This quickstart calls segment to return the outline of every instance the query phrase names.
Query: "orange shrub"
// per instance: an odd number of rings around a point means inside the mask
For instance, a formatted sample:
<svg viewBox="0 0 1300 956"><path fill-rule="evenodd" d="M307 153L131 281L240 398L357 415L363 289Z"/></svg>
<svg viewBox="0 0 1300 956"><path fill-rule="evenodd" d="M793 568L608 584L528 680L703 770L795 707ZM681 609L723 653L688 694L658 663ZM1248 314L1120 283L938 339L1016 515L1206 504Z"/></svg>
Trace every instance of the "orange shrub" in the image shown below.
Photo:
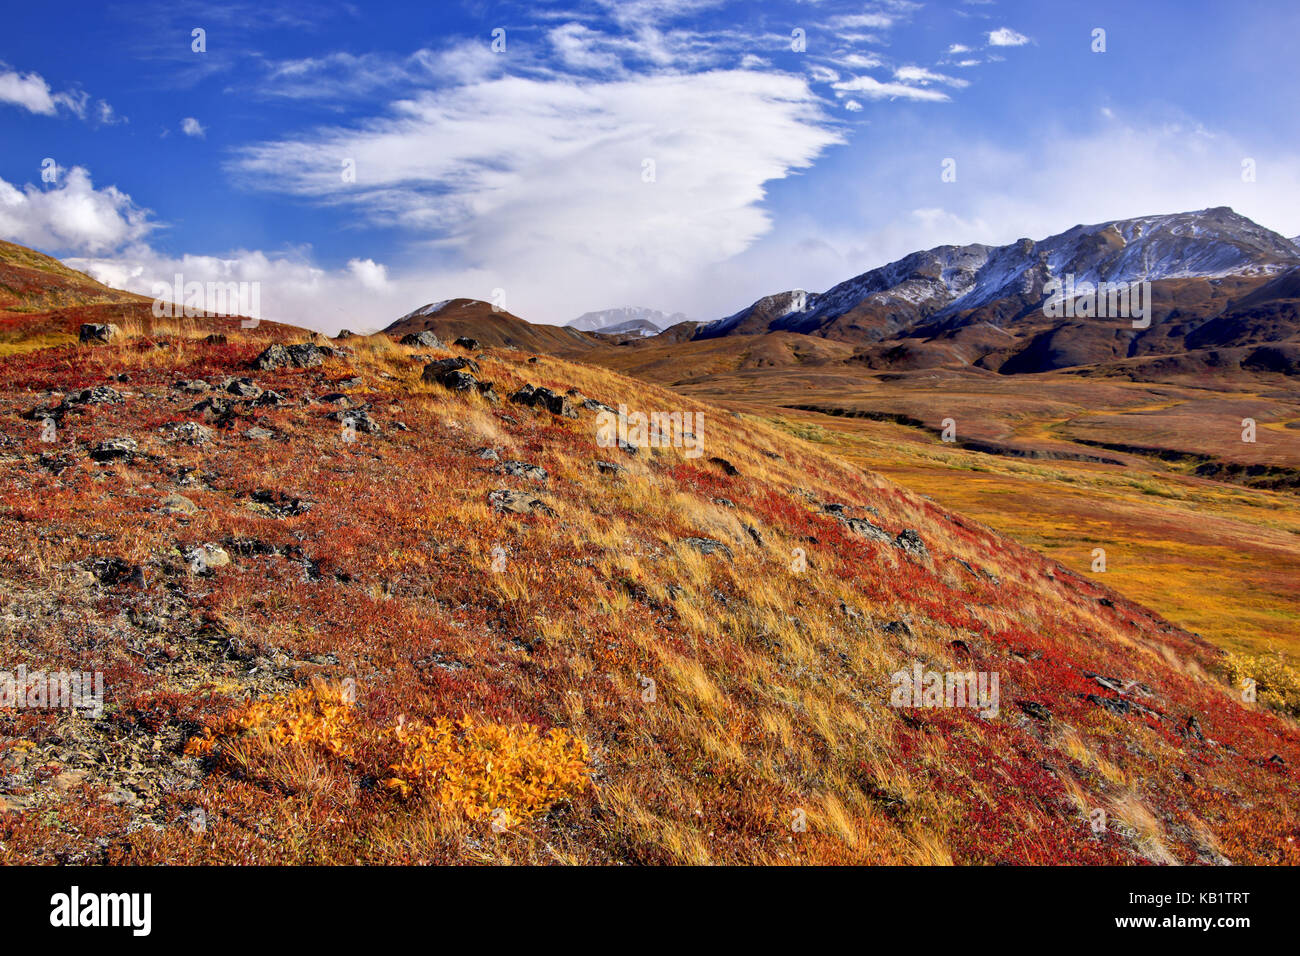
<svg viewBox="0 0 1300 956"><path fill-rule="evenodd" d="M508 823L524 819L545 810L564 797L581 792L587 783L589 751L586 744L563 729L552 729L543 736L536 727L526 724L510 726L480 721L467 716L456 722L440 717L433 725L399 726L394 730L403 754L391 768L395 774L384 783L405 797L417 792L450 809L460 810L473 820L494 813Z"/></svg>
<svg viewBox="0 0 1300 956"><path fill-rule="evenodd" d="M318 681L289 694L252 701L242 708L225 715L186 744L186 755L214 758L219 765L246 769L260 757L287 750L322 751L335 756L351 757L353 712L342 687Z"/></svg>

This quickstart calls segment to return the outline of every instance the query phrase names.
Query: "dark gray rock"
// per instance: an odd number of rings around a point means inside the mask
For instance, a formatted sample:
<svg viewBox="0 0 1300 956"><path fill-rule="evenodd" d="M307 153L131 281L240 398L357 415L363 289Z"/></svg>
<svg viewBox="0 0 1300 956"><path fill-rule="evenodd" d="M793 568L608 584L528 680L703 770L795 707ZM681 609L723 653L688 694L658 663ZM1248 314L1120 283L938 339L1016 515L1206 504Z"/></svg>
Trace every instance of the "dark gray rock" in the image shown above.
<svg viewBox="0 0 1300 956"><path fill-rule="evenodd" d="M442 344L434 332L430 330L424 330L417 333L409 333L400 339L400 344L404 345L428 348L441 348Z"/></svg>
<svg viewBox="0 0 1300 956"><path fill-rule="evenodd" d="M534 386L530 384L526 384L509 398L514 403L547 410L553 414L570 418L578 418L577 413L573 408L567 397L559 394L548 388Z"/></svg>
<svg viewBox="0 0 1300 956"><path fill-rule="evenodd" d="M502 473L510 476L527 478L537 481L545 481L549 475L545 469L535 464L517 460L508 460L501 463L498 470Z"/></svg>
<svg viewBox="0 0 1300 956"><path fill-rule="evenodd" d="M108 323L87 323L81 325L79 331L79 342L87 344L107 344L122 338L122 330L116 324Z"/></svg>
<svg viewBox="0 0 1300 956"><path fill-rule="evenodd" d="M730 560L734 557L730 548L725 544L713 539L694 537L688 537L681 540L687 545L702 554L708 556L716 554L721 554Z"/></svg>

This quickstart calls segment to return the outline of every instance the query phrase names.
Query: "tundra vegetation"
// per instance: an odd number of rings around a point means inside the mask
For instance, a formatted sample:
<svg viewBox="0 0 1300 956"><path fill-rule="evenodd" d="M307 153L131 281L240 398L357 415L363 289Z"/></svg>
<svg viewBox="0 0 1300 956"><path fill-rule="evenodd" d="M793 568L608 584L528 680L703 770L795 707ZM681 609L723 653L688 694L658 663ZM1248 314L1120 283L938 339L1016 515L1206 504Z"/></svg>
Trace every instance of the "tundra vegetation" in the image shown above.
<svg viewBox="0 0 1300 956"><path fill-rule="evenodd" d="M1077 572L848 460L802 426L791 430L597 367L507 349L404 345L383 334L331 342L273 323L152 318L146 304L108 304L41 313L41 334L6 316L0 365L0 635L8 669L103 671L106 703L101 718L31 707L0 710L0 842L8 862L181 863L985 863L1300 862L1299 743L1285 671L1262 673L1107 587L1106 576ZM592 408L618 406L689 411L708 419L704 455L689 459L681 447L599 448ZM998 673L1000 709L891 707L891 675L919 663L925 671ZM446 357L471 361L455 370L491 387L449 387L423 370ZM79 343L79 324L111 321L122 331L105 344ZM509 399L543 389L565 401L528 404ZM1239 686L1249 670L1261 692L1251 701Z"/></svg>

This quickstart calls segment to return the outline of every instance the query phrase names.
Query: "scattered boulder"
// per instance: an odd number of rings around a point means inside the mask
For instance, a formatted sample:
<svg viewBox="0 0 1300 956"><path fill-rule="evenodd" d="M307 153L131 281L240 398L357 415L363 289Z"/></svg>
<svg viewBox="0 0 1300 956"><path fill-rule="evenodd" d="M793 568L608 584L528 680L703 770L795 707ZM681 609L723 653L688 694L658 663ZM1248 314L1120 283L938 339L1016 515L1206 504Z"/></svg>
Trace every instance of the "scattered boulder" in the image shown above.
<svg viewBox="0 0 1300 956"><path fill-rule="evenodd" d="M468 369L472 372L479 372L479 367L473 360L460 357L453 357L432 361L425 365L422 374L422 380L429 383L442 383L445 375L452 372Z"/></svg>
<svg viewBox="0 0 1300 956"><path fill-rule="evenodd" d="M91 559L83 565L93 576L96 582L103 586L112 587L122 584L131 584L143 587L145 583L142 566L130 563L116 556Z"/></svg>
<svg viewBox="0 0 1300 956"><path fill-rule="evenodd" d="M559 394L548 388L534 386L526 383L522 388L510 396L511 402L537 408L542 408L556 415L571 418L578 418L577 413L565 396Z"/></svg>
<svg viewBox="0 0 1300 956"><path fill-rule="evenodd" d="M483 446L473 450L471 454L483 460L496 461L500 461L500 455L496 449L487 446Z"/></svg>
<svg viewBox="0 0 1300 956"><path fill-rule="evenodd" d="M368 411L362 407L355 409L344 409L332 413L327 417L357 431L369 434L376 434L380 432L380 426L370 416Z"/></svg>
<svg viewBox="0 0 1300 956"><path fill-rule="evenodd" d="M720 457L714 456L709 459L709 462L716 465L721 468L726 475L731 476L737 476L741 473L732 463L725 459Z"/></svg>
<svg viewBox="0 0 1300 956"><path fill-rule="evenodd" d="M263 489L254 491L251 495L251 499L258 508L275 517L296 517L309 511L313 506L312 502L294 496Z"/></svg>
<svg viewBox="0 0 1300 956"><path fill-rule="evenodd" d="M243 432L243 437L250 440L265 440L273 438L275 433L269 429L259 426L253 426Z"/></svg>
<svg viewBox="0 0 1300 956"><path fill-rule="evenodd" d="M1087 694L1086 699L1090 702L1107 710L1114 714L1122 716L1128 714L1132 708L1131 702L1123 698L1104 697L1096 694Z"/></svg>
<svg viewBox="0 0 1300 956"><path fill-rule="evenodd" d="M453 345L467 350L474 351L478 350L482 347L478 340L465 336L461 336L454 341Z"/></svg>
<svg viewBox="0 0 1300 956"><path fill-rule="evenodd" d="M275 344L268 347L254 359L253 366L262 370L274 370L287 367L304 368L321 366L325 358L337 354L335 350L327 346L322 346L312 343L303 343L287 346Z"/></svg>
<svg viewBox="0 0 1300 956"><path fill-rule="evenodd" d="M754 543L761 548L765 544L764 539L760 531L752 525L748 524L744 524L744 529Z"/></svg>
<svg viewBox="0 0 1300 956"><path fill-rule="evenodd" d="M263 394L263 390L250 379L245 377L230 377L222 382L222 388L227 392L238 397L255 399Z"/></svg>
<svg viewBox="0 0 1300 956"><path fill-rule="evenodd" d="M134 439L127 437L120 437L103 441L97 444L90 454L93 459L102 463L108 463L123 460L128 461L134 458L138 452L138 444Z"/></svg>
<svg viewBox="0 0 1300 956"><path fill-rule="evenodd" d="M607 461L597 460L595 464L600 473L617 475L622 474L627 472L626 467L616 463Z"/></svg>
<svg viewBox="0 0 1300 956"><path fill-rule="evenodd" d="M889 543L891 539L886 531L868 520L855 518L842 518L842 522L850 531L878 542Z"/></svg>
<svg viewBox="0 0 1300 956"><path fill-rule="evenodd" d="M914 529L903 529L894 540L895 546L912 556L922 559L929 559L929 554L926 545Z"/></svg>
<svg viewBox="0 0 1300 956"><path fill-rule="evenodd" d="M176 515L190 515L198 512L199 508L193 501L179 494L170 494L163 498L158 507L158 511L163 514Z"/></svg>
<svg viewBox="0 0 1300 956"><path fill-rule="evenodd" d="M705 556L710 556L716 554L721 554L729 560L733 559L733 553L727 545L714 539L695 537L688 537L681 540L687 545Z"/></svg>
<svg viewBox="0 0 1300 956"><path fill-rule="evenodd" d="M122 330L114 323L87 323L81 325L79 331L79 342L86 344L107 344L122 337Z"/></svg>
<svg viewBox="0 0 1300 956"><path fill-rule="evenodd" d="M165 427L175 439L185 444L192 445L208 444L213 440L214 434L212 429L199 423L187 421L179 423L173 423Z"/></svg>
<svg viewBox="0 0 1300 956"><path fill-rule="evenodd" d="M555 515L555 511L543 500L526 493L507 489L498 489L489 493L488 499L495 510L502 513Z"/></svg>
<svg viewBox="0 0 1300 956"><path fill-rule="evenodd" d="M462 392L475 390L479 383L473 374L458 370L453 370L442 373L437 381L446 388L452 391Z"/></svg>
<svg viewBox="0 0 1300 956"><path fill-rule="evenodd" d="M427 348L443 348L442 344L434 332L430 330L424 330L417 333L409 333L405 335L399 340L401 345L413 346Z"/></svg>
<svg viewBox="0 0 1300 956"><path fill-rule="evenodd" d="M101 385L81 390L71 394L65 398L63 404L67 406L110 404L114 405L123 403L123 397L120 392L111 386L105 385Z"/></svg>
<svg viewBox="0 0 1300 956"><path fill-rule="evenodd" d="M228 552L218 544L209 542L202 545L194 546L185 550L184 555L192 573L201 575L210 573L213 569L229 565L231 560Z"/></svg>
<svg viewBox="0 0 1300 956"><path fill-rule="evenodd" d="M1035 701L1029 700L1018 700L1016 703L1017 707L1032 718L1041 722L1050 722L1052 718L1051 714L1045 705Z"/></svg>
<svg viewBox="0 0 1300 956"><path fill-rule="evenodd" d="M535 464L517 460L506 460L499 467L500 472L513 477L521 477L539 481L545 481L549 475L545 469Z"/></svg>

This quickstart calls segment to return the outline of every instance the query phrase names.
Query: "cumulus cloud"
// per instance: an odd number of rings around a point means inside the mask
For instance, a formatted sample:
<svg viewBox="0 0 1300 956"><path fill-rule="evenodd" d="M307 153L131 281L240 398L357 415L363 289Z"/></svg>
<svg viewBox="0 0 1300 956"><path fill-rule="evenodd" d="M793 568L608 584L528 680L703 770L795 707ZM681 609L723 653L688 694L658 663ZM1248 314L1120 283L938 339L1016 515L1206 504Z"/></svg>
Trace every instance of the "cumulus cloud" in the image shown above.
<svg viewBox="0 0 1300 956"><path fill-rule="evenodd" d="M138 207L129 196L112 186L96 190L87 169L74 167L69 170L59 169L56 183L45 189L29 184L19 187L0 179L0 234L17 242L47 250L93 253L110 251L143 238L155 227L148 210Z"/></svg>
<svg viewBox="0 0 1300 956"><path fill-rule="evenodd" d="M181 130L187 136L197 138L204 138L206 133L205 127L194 117L186 117L181 120Z"/></svg>
<svg viewBox="0 0 1300 956"><path fill-rule="evenodd" d="M4 69L0 74L0 102L15 105L37 114L52 115L56 113L56 103L47 82L37 73L20 74L12 70Z"/></svg>
<svg viewBox="0 0 1300 956"><path fill-rule="evenodd" d="M107 285L148 296L169 295L178 273L185 282L257 282L261 318L287 322L332 333L344 327L363 332L373 331L426 300L424 282L413 277L401 282L390 281L386 267L369 259L352 259L341 269L324 269L313 261L310 248L272 254L259 250L235 250L223 255L194 255L168 256L138 242L110 256L67 258L67 264L88 274Z"/></svg>
<svg viewBox="0 0 1300 956"><path fill-rule="evenodd" d="M1028 37L1012 29L1005 27L1001 27L989 32L987 36L989 46L1001 47L1014 46L1021 46L1030 42Z"/></svg>
<svg viewBox="0 0 1300 956"><path fill-rule="evenodd" d="M38 115L55 116L63 110L81 119L90 119L102 125L108 125L120 121L109 104L101 98L91 110L91 98L88 93L78 90L54 92L45 78L36 72L20 73L0 61L0 103L12 105Z"/></svg>

